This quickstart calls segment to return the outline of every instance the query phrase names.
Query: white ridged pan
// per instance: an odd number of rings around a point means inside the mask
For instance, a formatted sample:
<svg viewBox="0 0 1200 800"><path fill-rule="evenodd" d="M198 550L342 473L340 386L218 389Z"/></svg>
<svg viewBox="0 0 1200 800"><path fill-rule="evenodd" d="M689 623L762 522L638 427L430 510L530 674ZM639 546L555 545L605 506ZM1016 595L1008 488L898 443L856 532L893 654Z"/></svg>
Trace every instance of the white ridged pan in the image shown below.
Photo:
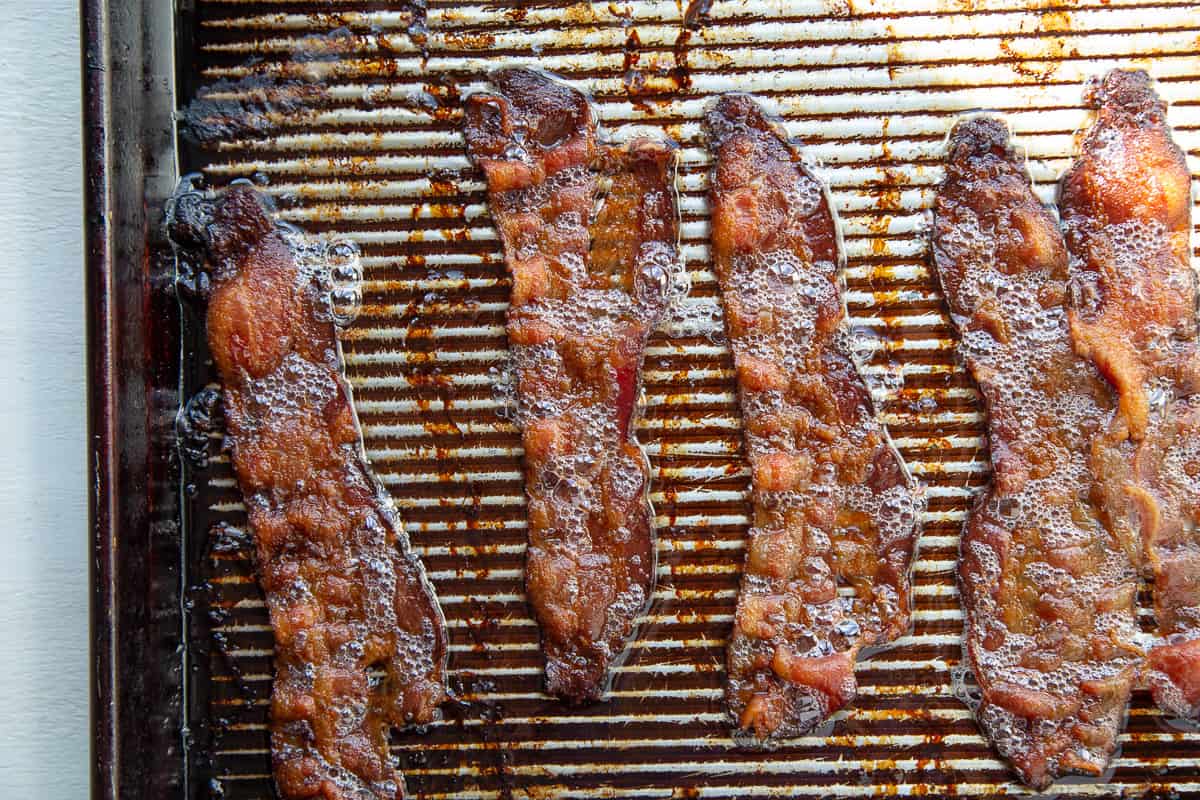
<svg viewBox="0 0 1200 800"><path fill-rule="evenodd" d="M210 86L184 116L199 127L220 122L191 163L216 183L255 175L280 202L280 219L354 240L362 250L364 306L344 345L371 461L394 498L441 597L452 638L451 666L463 703L438 723L396 739L411 794L432 798L722 798L1021 794L953 691L962 620L955 583L958 534L974 492L990 474L977 394L954 358L952 336L927 260L926 226L947 130L962 113L985 109L1004 114L1027 151L1038 192L1049 200L1087 116L1081 102L1084 79L1117 66L1147 68L1168 102L1177 140L1200 174L1200 10L1193 2L869 0L716 2L688 29L677 1L563 4L430 3L424 14L354 1L198 0L193 82ZM519 441L504 390L507 280L479 178L462 152L459 98L481 87L487 70L528 63L556 73L591 94L608 131L629 124L660 126L679 141L683 255L692 278L692 294L651 342L645 364L646 413L638 432L654 464L660 563L655 599L607 702L578 710L542 696L537 629L523 603L524 504ZM849 310L876 402L912 471L929 486L929 508L914 577L915 631L857 665L860 697L829 726L763 754L733 747L723 710L724 651L745 544L748 478L714 278L708 262L707 160L698 119L711 96L731 89L756 93L802 143L829 185L845 235ZM211 659L211 777L228 798L271 797L265 731L272 645L266 614L244 558L222 553L202 569L212 578L207 602L228 612L216 625L226 650ZM1200 797L1200 731L1164 718L1138 693L1108 781L1060 781L1054 795L1107 798L1155 791ZM227 461L218 456L198 488L211 522L244 520Z"/></svg>

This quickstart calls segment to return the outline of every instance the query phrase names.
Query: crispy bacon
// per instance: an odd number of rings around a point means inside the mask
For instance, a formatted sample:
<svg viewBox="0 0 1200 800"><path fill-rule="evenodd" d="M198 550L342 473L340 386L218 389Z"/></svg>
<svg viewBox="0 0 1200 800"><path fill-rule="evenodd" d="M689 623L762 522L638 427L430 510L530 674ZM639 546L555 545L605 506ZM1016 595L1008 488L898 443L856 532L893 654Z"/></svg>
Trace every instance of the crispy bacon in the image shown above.
<svg viewBox="0 0 1200 800"><path fill-rule="evenodd" d="M1101 478L1098 491L1104 517L1115 528L1153 586L1157 632L1144 675L1159 706L1173 714L1200 716L1200 470L1200 350L1197 343L1196 276L1190 265L1190 176L1183 153L1172 141L1164 107L1145 72L1117 70L1093 85L1087 99L1098 112L1077 160L1061 184L1061 208L1072 265L1071 329L1077 352L1094 363L1111 384L1119 407L1096 443L1096 469Z"/></svg>
<svg viewBox="0 0 1200 800"><path fill-rule="evenodd" d="M945 178L936 197L933 262L960 340L957 351L983 393L993 466L992 483L977 501L962 535L959 581L966 618L966 656L983 692L976 715L987 736L1028 785L1041 788L1067 772L1101 773L1113 751L1137 664L1133 605L1137 581L1124 543L1108 526L1095 501L1091 445L1112 405L1104 381L1093 367L1074 353L1068 322L1068 256L1055 220L1034 195L1022 155L1012 148L1004 123L987 116L959 121L950 135Z"/></svg>
<svg viewBox="0 0 1200 800"><path fill-rule="evenodd" d="M711 184L713 261L720 282L752 475L753 522L728 657L727 701L745 741L805 733L855 697L853 666L858 649L892 640L908 629L910 618L909 574L925 501L876 416L869 392L852 360L839 271L842 261L836 224L825 189L750 97L727 94L707 113L706 128L715 164Z"/></svg>
<svg viewBox="0 0 1200 800"><path fill-rule="evenodd" d="M221 380L226 439L255 540L255 566L267 603L275 639L275 677L271 708L271 745L276 784L282 797L351 800L403 798L405 789L387 749L390 727L431 721L445 698L446 641L443 618L421 564L412 552L394 507L368 466L349 385L344 378L330 297L321 275L304 269L252 189L238 185L212 201L192 192L177 198L170 232L177 244L205 261L212 285L207 314L208 342Z"/></svg>
<svg viewBox="0 0 1200 800"><path fill-rule="evenodd" d="M506 326L517 378L518 420L523 436L529 523L526 575L527 596L541 627L548 691L572 701L596 700L604 691L610 667L619 656L653 590L656 556L652 509L648 502L649 464L633 433L645 345L665 312L678 246L673 147L663 140L637 139L622 148L598 144L592 111L584 95L538 72L511 68L491 75L498 94L476 94L467 100L465 133L469 152L486 176L492 217L499 231L513 287ZM591 222L599 191L599 172L611 182L600 209Z"/></svg>

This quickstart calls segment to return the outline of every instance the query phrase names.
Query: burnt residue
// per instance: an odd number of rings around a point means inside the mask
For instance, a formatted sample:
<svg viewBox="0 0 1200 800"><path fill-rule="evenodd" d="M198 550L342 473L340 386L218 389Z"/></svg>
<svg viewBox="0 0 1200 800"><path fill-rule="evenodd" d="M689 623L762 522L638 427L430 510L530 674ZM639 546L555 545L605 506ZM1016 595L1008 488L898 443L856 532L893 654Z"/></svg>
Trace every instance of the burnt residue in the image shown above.
<svg viewBox="0 0 1200 800"><path fill-rule="evenodd" d="M686 19L684 24L680 29L672 49L674 65L668 73L680 91L686 91L692 87L691 69L688 61L690 40L693 33L694 27L687 24Z"/></svg>
<svg viewBox="0 0 1200 800"><path fill-rule="evenodd" d="M505 709L500 703L477 703L477 716L483 722L482 745L492 756L492 762L490 770L498 782L499 800L512 800L517 785L513 769L513 756L502 737L500 725L505 716Z"/></svg>
<svg viewBox="0 0 1200 800"><path fill-rule="evenodd" d="M471 774L465 773L456 777L453 783L455 791L482 790L485 784L498 800L513 800L527 795L514 793L520 786L514 770L514 757L503 737L502 722L506 715L506 708L500 703L467 699L459 699L445 706L446 718L455 742L478 741L479 751ZM401 768L408 773L438 765L453 765L458 757L453 751L424 751L418 747L406 746L400 752ZM451 690L458 699L469 695L467 683L472 691L496 691L495 683L477 678L468 670L452 679ZM418 789L414 792L418 798L426 794ZM410 790L417 784L409 780Z"/></svg>
<svg viewBox="0 0 1200 800"><path fill-rule="evenodd" d="M631 20L623 20L622 24L627 31L622 50L622 63L621 80L626 93L637 108L648 115L654 113L656 104L667 103L673 94L686 93L692 89L692 69L689 60L692 37L702 27L703 13L697 12L691 22L685 20L679 28L670 50L670 60L656 47L646 47L641 40L641 35Z"/></svg>
<svg viewBox="0 0 1200 800"><path fill-rule="evenodd" d="M440 76L430 76L424 87L424 94L432 101L424 108L436 120L444 122L457 120L461 110L461 97L457 81Z"/></svg>
<svg viewBox="0 0 1200 800"><path fill-rule="evenodd" d="M222 521L212 527L209 534L209 549L212 554L233 555L248 557L252 554L253 542L253 537L247 528L236 527Z"/></svg>
<svg viewBox="0 0 1200 800"><path fill-rule="evenodd" d="M230 688L237 694L235 703L215 708L213 714L192 719L185 733L194 767L215 775L230 730L241 713L252 712L260 695L234 651L237 646L227 628L239 621L239 616L223 595L222 580L229 576L229 565L251 557L253 541L247 530L222 521L212 525L200 543L201 556L194 574L200 581L188 588L185 604L194 626L202 626L208 635L191 643L190 656L196 660L193 670L206 675L209 669L208 661L217 658L223 667L219 672L226 676ZM226 787L220 780L210 778L206 787L208 798L224 798Z"/></svg>
<svg viewBox="0 0 1200 800"><path fill-rule="evenodd" d="M408 13L410 18L406 30L410 38L421 50L423 59L428 57L428 37L429 33L428 20L428 9L427 0L403 0L399 3L400 9Z"/></svg>
<svg viewBox="0 0 1200 800"><path fill-rule="evenodd" d="M178 297L190 303L202 303L207 297L211 288L211 280L209 274L196 259L192 258L190 254L184 254L177 257L176 264L176 278L173 286Z"/></svg>
<svg viewBox="0 0 1200 800"><path fill-rule="evenodd" d="M211 223L206 206L201 203L200 191L203 185L202 176L192 176L181 181L174 197L169 202L163 225L164 231L170 242L170 250L174 263L174 279L173 286L176 296L189 306L189 310L198 312L211 291L211 277L204 261L204 247L201 239L202 229ZM178 225L176 221L181 209L184 216L196 220L192 225Z"/></svg>
<svg viewBox="0 0 1200 800"><path fill-rule="evenodd" d="M682 27L689 30L701 28L707 21L707 18L713 4L713 0L689 0L682 22Z"/></svg>
<svg viewBox="0 0 1200 800"><path fill-rule="evenodd" d="M232 651L236 648L224 626L237 621L235 610L223 601L221 582L230 575L230 568L240 561L250 561L253 556L254 541L248 527L233 525L223 520L211 525L204 541L204 554L199 572L200 582L192 587L189 602L195 611L198 604L206 616L211 636L211 641L240 690L243 704L253 703L255 690L247 681L242 665ZM256 592L258 598L262 593Z"/></svg>
<svg viewBox="0 0 1200 800"><path fill-rule="evenodd" d="M212 435L221 431L220 404L220 390L210 387L205 387L190 398L180 410L176 422L176 430L181 454L194 468L203 469L208 466Z"/></svg>
<svg viewBox="0 0 1200 800"><path fill-rule="evenodd" d="M629 27L624 45L623 58L622 81L626 91L632 98L636 98L644 92L646 83L645 75L640 66L641 58L641 43L637 28Z"/></svg>
<svg viewBox="0 0 1200 800"><path fill-rule="evenodd" d="M191 100L175 114L181 135L190 144L208 149L227 142L266 136L288 127L297 128L311 121L316 111L333 103L328 85L304 69L292 70L299 77L277 78L278 61L254 56L242 64L246 74L237 80L219 79L199 86ZM316 34L297 38L282 57L294 65L335 63L347 52L363 46L365 37L369 37L378 51L381 74L386 73L389 57L397 55L376 26L350 25L351 14L320 14L324 30ZM424 59L428 57L429 28L426 0L405 0L392 9L406 16L405 33ZM445 93L411 92L399 98L399 105L434 112L443 107ZM360 102L368 108L384 99L367 92ZM448 84L436 76L430 79L436 84ZM385 89L385 98L394 99Z"/></svg>
<svg viewBox="0 0 1200 800"><path fill-rule="evenodd" d="M327 99L327 89L322 85L294 80L278 81L263 75L252 75L235 81L219 80L209 85L176 115L182 134L197 145L210 146L247 137L262 136L277 130L282 122L293 119Z"/></svg>

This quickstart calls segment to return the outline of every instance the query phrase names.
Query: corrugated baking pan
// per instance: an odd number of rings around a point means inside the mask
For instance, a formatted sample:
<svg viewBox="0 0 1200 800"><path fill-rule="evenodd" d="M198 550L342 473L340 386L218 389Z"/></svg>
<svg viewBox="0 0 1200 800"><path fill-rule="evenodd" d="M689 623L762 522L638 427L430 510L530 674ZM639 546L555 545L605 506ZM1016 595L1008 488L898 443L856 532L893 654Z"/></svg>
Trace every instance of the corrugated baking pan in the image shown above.
<svg viewBox="0 0 1200 800"><path fill-rule="evenodd" d="M89 311L92 397L95 798L271 798L266 726L272 642L263 602L238 541L245 520L227 460L214 440L206 468L182 462L174 443L179 405L212 381L196 316L173 292L173 266L159 233L161 204L183 173L199 171L211 186L249 177L276 199L280 220L357 242L365 274L363 312L345 336L346 360L369 453L436 585L452 635L450 667L457 700L437 724L396 735L394 746L412 794L421 798L575 798L987 796L1024 793L982 739L961 697L959 610L954 574L959 528L989 466L977 394L953 356L953 337L927 259L926 227L945 135L957 115L986 108L1005 115L1028 154L1039 193L1049 201L1087 115L1080 102L1085 79L1117 65L1147 68L1169 102L1177 139L1200 175L1200 11L1192 1L796 0L792 2L406 3L345 0L84 0ZM639 432L652 460L660 542L658 589L608 702L574 709L542 695L537 631L522 597L524 516L519 437L511 421L503 321L508 285L480 179L463 155L460 97L483 86L489 68L535 64L588 91L610 133L632 124L661 127L681 143L682 250L692 279L692 294L651 342L646 361L646 412ZM870 384L898 447L930 493L915 577L915 630L857 666L860 698L821 730L764 753L738 750L730 739L722 705L724 650L744 547L748 478L707 244L707 165L697 119L712 96L731 89L756 93L819 163L845 229L849 309ZM1200 731L1164 717L1138 693L1113 768L1104 780L1061 780L1049 794L1060 797L1200 797Z"/></svg>

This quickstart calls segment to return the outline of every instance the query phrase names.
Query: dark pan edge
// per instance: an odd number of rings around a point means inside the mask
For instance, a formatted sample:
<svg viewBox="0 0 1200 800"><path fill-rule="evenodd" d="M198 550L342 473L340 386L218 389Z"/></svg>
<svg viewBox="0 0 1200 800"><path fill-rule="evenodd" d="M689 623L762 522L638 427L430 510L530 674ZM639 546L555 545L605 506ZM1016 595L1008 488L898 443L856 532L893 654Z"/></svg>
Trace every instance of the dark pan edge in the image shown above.
<svg viewBox="0 0 1200 800"><path fill-rule="evenodd" d="M108 108L104 63L107 51L104 26L108 4L102 0L81 0L84 195L85 277L88 399L89 531L89 593L91 638L90 645L92 798L116 798L115 770L116 766L115 671L114 627L110 617L113 607L113 543L114 513L112 505L113 441L110 382L112 375L108 281L110 268L106 214L107 185L105 119Z"/></svg>
<svg viewBox="0 0 1200 800"><path fill-rule="evenodd" d="M143 0L81 0L83 98L86 324L88 359L89 488L92 760L92 797L96 799L175 797L185 788L181 640L182 596L178 510L178 469L173 451L173 417L178 404L178 312L156 242L161 204L177 180L173 139L173 86L170 51L172 4Z"/></svg>

